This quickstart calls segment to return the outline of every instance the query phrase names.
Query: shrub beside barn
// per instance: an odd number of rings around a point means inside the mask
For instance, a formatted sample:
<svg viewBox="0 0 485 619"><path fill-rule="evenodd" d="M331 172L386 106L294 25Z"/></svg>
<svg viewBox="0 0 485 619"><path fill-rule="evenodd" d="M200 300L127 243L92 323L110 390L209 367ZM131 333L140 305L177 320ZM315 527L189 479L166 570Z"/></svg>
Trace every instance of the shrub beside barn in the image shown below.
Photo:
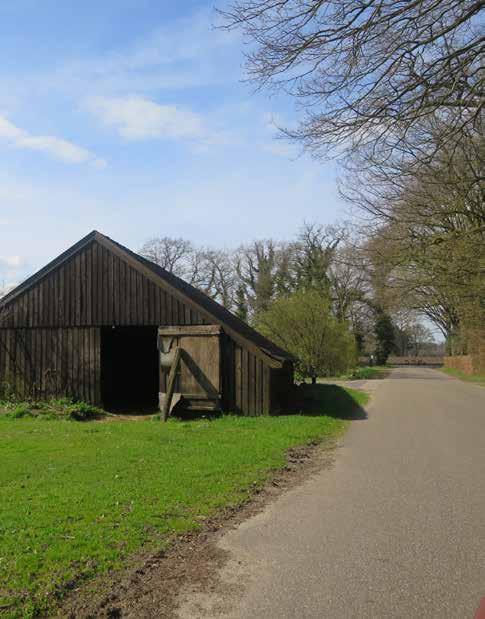
<svg viewBox="0 0 485 619"><path fill-rule="evenodd" d="M166 390L170 366L162 361L173 346L184 351L177 371L175 390L180 407L207 409L215 408L247 415L274 414L285 408L293 383L293 364L291 356L206 295L184 281L98 232L93 231L6 296L0 302L0 386L13 392L20 398L44 399L54 397L70 397L112 409L156 406Z"/></svg>

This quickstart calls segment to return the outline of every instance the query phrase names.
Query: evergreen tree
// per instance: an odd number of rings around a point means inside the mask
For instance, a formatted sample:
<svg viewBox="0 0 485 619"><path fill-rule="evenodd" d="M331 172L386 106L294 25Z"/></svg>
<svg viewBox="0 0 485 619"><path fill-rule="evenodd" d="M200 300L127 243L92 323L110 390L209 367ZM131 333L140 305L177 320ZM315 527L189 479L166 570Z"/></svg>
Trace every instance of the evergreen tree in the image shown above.
<svg viewBox="0 0 485 619"><path fill-rule="evenodd" d="M388 358L394 347L394 328L391 319L388 314L381 309L377 309L376 313L376 317L374 330L376 338L376 347L375 351L376 359L378 365L384 365L387 361Z"/></svg>
<svg viewBox="0 0 485 619"><path fill-rule="evenodd" d="M236 291L236 295L235 304L236 305L235 314L243 321L247 322L248 316L248 308L246 298L246 293L244 285L239 285Z"/></svg>

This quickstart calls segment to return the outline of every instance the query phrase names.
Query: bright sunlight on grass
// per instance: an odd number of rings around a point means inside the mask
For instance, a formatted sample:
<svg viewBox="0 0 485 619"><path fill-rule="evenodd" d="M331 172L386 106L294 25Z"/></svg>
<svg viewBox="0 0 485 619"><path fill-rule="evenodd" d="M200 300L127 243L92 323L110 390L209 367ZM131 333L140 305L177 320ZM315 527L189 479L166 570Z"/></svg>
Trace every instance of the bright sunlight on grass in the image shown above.
<svg viewBox="0 0 485 619"><path fill-rule="evenodd" d="M217 420L160 423L156 421L93 421L82 423L70 420L0 416L0 617L30 617L53 608L65 590L108 569L121 566L124 559L142 547L162 547L172 534L194 529L207 517L221 508L243 502L255 487L263 482L271 470L283 466L288 448L314 440L323 440L342 431L357 405L365 403L365 394L332 386L318 385L308 414L254 418L226 416Z"/></svg>
<svg viewBox="0 0 485 619"><path fill-rule="evenodd" d="M363 367L359 367L353 370L351 374L347 377L351 380L368 380L385 378L389 373L389 368L385 366L365 366Z"/></svg>

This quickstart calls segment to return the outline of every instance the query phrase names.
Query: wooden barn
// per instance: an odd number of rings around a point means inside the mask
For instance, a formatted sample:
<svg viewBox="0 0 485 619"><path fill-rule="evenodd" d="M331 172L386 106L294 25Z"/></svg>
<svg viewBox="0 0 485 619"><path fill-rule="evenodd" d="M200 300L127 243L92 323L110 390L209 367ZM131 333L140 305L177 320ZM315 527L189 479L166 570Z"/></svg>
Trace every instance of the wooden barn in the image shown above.
<svg viewBox="0 0 485 619"><path fill-rule="evenodd" d="M174 389L176 405L192 409L220 409L250 416L275 413L285 408L293 382L293 365L291 356L207 296L184 281L98 232L93 231L6 296L0 302L0 388L12 390L19 398L45 399L64 396L86 401L112 410L156 407L160 399L163 404L168 385ZM178 364L174 370L174 351L179 355Z"/></svg>

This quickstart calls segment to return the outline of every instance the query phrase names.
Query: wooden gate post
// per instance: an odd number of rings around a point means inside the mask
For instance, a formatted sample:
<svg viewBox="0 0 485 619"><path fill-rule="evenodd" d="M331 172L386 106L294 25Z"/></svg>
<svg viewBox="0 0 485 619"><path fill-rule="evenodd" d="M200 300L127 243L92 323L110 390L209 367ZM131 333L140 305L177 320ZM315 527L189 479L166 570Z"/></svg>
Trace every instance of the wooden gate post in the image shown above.
<svg viewBox="0 0 485 619"><path fill-rule="evenodd" d="M173 396L175 385L175 381L177 372L181 357L181 348L177 347L174 353L174 357L172 363L168 379L167 390L163 404L162 411L162 419L165 423L167 421L170 411L170 407Z"/></svg>

